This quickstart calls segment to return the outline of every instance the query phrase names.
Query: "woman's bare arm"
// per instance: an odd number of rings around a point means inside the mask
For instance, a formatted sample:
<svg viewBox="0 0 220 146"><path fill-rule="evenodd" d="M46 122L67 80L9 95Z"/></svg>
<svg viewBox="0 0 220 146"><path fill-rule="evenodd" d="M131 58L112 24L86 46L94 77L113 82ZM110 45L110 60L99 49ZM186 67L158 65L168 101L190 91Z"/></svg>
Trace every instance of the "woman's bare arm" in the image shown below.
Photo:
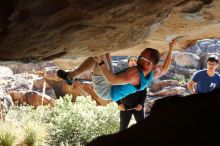
<svg viewBox="0 0 220 146"><path fill-rule="evenodd" d="M163 65L161 66L156 66L154 69L155 73L154 77L156 78L160 77L168 72L172 59L172 53L174 46L176 42L177 41L173 40L169 43L169 49L167 54Z"/></svg>

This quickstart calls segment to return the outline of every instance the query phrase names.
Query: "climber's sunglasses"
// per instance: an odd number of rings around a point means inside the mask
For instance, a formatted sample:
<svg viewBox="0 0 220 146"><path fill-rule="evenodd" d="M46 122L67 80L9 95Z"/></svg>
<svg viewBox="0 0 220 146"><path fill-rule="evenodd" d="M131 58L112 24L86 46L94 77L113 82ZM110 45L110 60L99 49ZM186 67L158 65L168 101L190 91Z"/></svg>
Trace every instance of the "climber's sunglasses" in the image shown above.
<svg viewBox="0 0 220 146"><path fill-rule="evenodd" d="M141 56L138 56L138 59L141 60L142 59L146 61L147 62L151 62L151 61Z"/></svg>

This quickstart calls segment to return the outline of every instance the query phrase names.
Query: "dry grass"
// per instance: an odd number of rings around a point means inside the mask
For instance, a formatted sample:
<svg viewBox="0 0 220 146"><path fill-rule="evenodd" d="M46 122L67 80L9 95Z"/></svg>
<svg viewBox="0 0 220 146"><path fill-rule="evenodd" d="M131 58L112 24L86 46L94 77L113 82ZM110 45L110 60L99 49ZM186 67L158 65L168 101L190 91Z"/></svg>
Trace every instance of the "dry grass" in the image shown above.
<svg viewBox="0 0 220 146"><path fill-rule="evenodd" d="M13 123L0 121L0 146L15 146L13 145L20 146L25 146L23 145L32 146L43 146L49 139L48 133L44 125L37 123L32 121L22 126L17 126Z"/></svg>
<svg viewBox="0 0 220 146"><path fill-rule="evenodd" d="M49 138L47 130L45 127L46 126L41 125L38 123L31 121L33 122L30 122L26 124L25 123L24 132L24 143L28 145L29 146L37 146L35 145L39 146L44 145Z"/></svg>
<svg viewBox="0 0 220 146"><path fill-rule="evenodd" d="M19 137L19 131L16 126L11 123L7 122L0 121L0 145L3 146L11 146L16 142Z"/></svg>

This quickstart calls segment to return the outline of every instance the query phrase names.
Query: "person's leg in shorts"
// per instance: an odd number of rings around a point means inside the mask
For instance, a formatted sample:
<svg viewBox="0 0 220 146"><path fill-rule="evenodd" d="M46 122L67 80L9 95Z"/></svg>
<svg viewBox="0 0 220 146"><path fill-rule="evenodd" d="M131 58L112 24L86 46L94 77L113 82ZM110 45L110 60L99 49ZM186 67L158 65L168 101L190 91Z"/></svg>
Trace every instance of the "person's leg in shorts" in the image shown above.
<svg viewBox="0 0 220 146"><path fill-rule="evenodd" d="M90 71L93 72L93 75L102 75L102 72L99 66L96 62L93 57L90 57L88 58L75 70L67 73L67 78L71 78L75 79L78 76L82 74ZM111 59L111 57L109 53L104 54L106 55L101 55L101 57L104 62L111 71L113 71Z"/></svg>
<svg viewBox="0 0 220 146"><path fill-rule="evenodd" d="M111 87L110 83L106 81L104 77L102 76L102 72L100 67L97 63L93 57L89 57L75 70L70 72L66 72L62 70L58 72L58 76L62 78L67 81L72 80L73 80L79 75L85 73L89 71L92 71L92 80L94 81L93 84L97 94L102 98L103 98L106 100L111 100L110 93ZM101 59L109 70L113 71L112 66L111 57L109 53L107 53L107 54L99 56L95 56ZM70 85L73 83L69 83Z"/></svg>

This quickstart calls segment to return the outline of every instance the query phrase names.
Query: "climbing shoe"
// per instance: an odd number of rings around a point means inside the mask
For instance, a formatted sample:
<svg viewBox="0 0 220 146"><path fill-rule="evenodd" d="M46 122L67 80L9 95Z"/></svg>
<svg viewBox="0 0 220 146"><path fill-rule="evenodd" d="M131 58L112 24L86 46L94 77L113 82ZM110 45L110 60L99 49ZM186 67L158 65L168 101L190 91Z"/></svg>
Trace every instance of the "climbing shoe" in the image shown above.
<svg viewBox="0 0 220 146"><path fill-rule="evenodd" d="M60 68L57 72L57 76L61 78L66 81L66 82L68 85L72 85L73 83L73 79L68 79L67 76L68 73L61 69Z"/></svg>

